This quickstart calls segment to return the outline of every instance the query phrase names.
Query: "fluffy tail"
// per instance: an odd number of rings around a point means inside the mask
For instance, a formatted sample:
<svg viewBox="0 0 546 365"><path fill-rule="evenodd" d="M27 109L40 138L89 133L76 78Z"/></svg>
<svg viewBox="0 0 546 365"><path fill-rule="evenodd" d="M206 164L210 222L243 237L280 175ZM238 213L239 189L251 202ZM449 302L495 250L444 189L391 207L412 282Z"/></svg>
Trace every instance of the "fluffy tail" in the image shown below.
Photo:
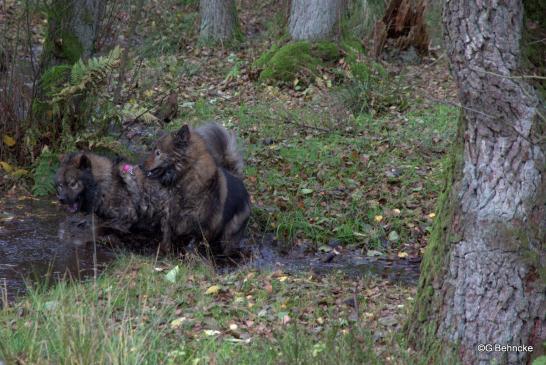
<svg viewBox="0 0 546 365"><path fill-rule="evenodd" d="M222 126L214 122L211 122L194 129L204 140L210 153L213 157L217 165L227 170L234 175L240 178L243 178L243 159L238 147L236 134L227 130Z"/></svg>

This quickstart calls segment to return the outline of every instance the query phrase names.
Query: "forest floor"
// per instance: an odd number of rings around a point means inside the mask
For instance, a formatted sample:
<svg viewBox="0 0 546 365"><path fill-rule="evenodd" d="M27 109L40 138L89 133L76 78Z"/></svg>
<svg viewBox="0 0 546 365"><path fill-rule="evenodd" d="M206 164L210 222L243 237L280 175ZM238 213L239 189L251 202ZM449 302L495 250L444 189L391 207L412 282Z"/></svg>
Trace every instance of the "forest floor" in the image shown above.
<svg viewBox="0 0 546 365"><path fill-rule="evenodd" d="M129 139L148 130L154 139L161 129L174 130L186 123L197 125L212 118L237 131L245 153L245 181L254 205L249 232L251 244L272 233L283 246L327 253L339 246L367 255L419 261L435 218L435 202L442 185L442 164L456 132L458 113L455 89L441 51L412 64L398 59L379 63L362 56L360 62L384 69L391 85L365 85L368 91L377 86L387 94L372 98L369 109L359 111L347 107L348 85L338 80L347 67L343 57L332 68L322 69L315 79L297 78L286 84L269 85L258 82L253 62L279 38L279 18L271 1L239 13L246 41L235 48L196 46L196 8L182 2L154 1L147 3L138 38L121 40L133 44L127 82L122 94L125 103L156 110L172 90L178 90L178 116L168 124L123 121L123 133ZM337 272L321 275L305 271L297 273L247 268L221 275L207 263L157 259L127 254L96 278L82 283L65 281L47 290L38 287L0 313L0 353L8 363L89 363L294 364L419 363L419 355L407 345L401 330L408 317L416 290L415 285L402 285L372 276L353 277ZM113 28L111 38L120 31Z"/></svg>

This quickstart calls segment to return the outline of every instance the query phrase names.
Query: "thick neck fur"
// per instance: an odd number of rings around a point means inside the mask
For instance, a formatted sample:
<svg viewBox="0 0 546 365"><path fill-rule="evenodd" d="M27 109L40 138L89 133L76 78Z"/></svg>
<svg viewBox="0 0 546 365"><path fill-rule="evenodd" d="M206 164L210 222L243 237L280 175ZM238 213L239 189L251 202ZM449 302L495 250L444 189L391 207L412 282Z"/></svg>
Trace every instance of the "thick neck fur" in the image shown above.
<svg viewBox="0 0 546 365"><path fill-rule="evenodd" d="M82 209L88 212L92 211L100 214L100 212L104 203L103 198L104 195L108 195L109 192L114 189L113 184L113 164L111 159L90 153L85 153L91 162L92 168L88 173L84 174L84 178L87 179L86 189L84 193L84 202Z"/></svg>
<svg viewBox="0 0 546 365"><path fill-rule="evenodd" d="M213 158L209 152L203 139L196 133L192 131L191 135L190 144L186 150L185 156L181 156L175 149L174 152L176 155L175 168L179 173L179 178L176 183L176 187L183 190L187 196L194 196L207 187L211 179L217 174L217 168Z"/></svg>

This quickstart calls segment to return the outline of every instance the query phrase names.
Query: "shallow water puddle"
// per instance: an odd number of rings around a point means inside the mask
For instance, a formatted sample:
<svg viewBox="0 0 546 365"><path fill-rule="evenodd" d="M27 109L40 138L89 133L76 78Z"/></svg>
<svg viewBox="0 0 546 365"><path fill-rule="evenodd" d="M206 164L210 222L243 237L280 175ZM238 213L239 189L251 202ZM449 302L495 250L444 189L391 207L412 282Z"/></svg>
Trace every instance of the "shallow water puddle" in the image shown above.
<svg viewBox="0 0 546 365"><path fill-rule="evenodd" d="M99 270L104 264L113 260L115 256L110 249L100 246L96 246L96 258L95 260L95 246L84 242L92 242L91 227L90 219L80 216L68 216L52 199L38 199L29 197L0 200L0 304L4 299L12 300L19 294L24 293L26 285L24 281L62 278L66 274L76 278L83 278L93 274L95 266Z"/></svg>
<svg viewBox="0 0 546 365"><path fill-rule="evenodd" d="M103 245L93 245L91 218L78 215L68 215L53 199L40 199L29 197L20 197L0 200L0 305L4 300L13 301L16 296L25 292L26 281L34 282L49 279L57 280L67 276L79 279L84 279L101 270L116 257L113 250ZM339 271L352 276L374 276L404 284L415 285L419 275L419 261L370 257L361 254L357 251L340 250L339 254L311 253L295 250L288 253L281 253L271 235L265 235L260 244L253 247L251 258L246 264L238 263L235 268L248 267L261 270L283 270L287 272L308 271L318 274L322 274ZM220 270L232 271L234 266Z"/></svg>

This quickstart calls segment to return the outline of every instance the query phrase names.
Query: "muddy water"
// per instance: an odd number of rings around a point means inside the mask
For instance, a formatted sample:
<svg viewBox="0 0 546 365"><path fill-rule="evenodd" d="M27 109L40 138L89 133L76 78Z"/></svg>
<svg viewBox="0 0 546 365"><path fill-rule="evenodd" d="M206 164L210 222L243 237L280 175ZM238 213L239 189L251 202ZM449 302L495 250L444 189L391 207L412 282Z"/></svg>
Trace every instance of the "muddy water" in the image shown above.
<svg viewBox="0 0 546 365"><path fill-rule="evenodd" d="M97 273L116 257L115 253L105 246L93 244L92 225L90 218L78 215L68 215L54 200L21 197L10 199L0 199L0 306L4 300L12 301L26 290L26 283L47 280L52 283L67 276L78 279L84 279ZM301 248L297 248L287 253L280 249L272 236L266 234L259 244L253 245L251 257L246 264L238 263L235 269L249 266L257 269L272 270L282 269L287 272L312 271L318 274L339 271L354 276L375 276L404 284L415 285L419 275L419 262L410 260L390 260L383 257L369 258L357 251L348 251L341 249L327 253L313 253ZM230 267L221 270L233 271L234 266Z"/></svg>
<svg viewBox="0 0 546 365"><path fill-rule="evenodd" d="M25 292L26 282L46 281L53 282L68 275L73 278L83 278L88 277L98 271L114 258L113 252L102 246L97 246L85 242L92 242L91 224L90 219L76 215L68 216L53 200L22 197L11 199L0 199L0 306L7 298L10 302L18 295Z"/></svg>
<svg viewBox="0 0 546 365"><path fill-rule="evenodd" d="M308 271L318 274L322 274L334 272L340 272L353 277L373 276L404 285L416 285L420 274L420 258L408 259L390 258L386 256L370 257L360 250L348 250L338 247L326 253L316 252L307 247L296 248L286 253L281 253L276 248L275 240L271 237L265 237L259 249L255 251L253 259L248 265L259 269L275 270L279 269L288 272Z"/></svg>

